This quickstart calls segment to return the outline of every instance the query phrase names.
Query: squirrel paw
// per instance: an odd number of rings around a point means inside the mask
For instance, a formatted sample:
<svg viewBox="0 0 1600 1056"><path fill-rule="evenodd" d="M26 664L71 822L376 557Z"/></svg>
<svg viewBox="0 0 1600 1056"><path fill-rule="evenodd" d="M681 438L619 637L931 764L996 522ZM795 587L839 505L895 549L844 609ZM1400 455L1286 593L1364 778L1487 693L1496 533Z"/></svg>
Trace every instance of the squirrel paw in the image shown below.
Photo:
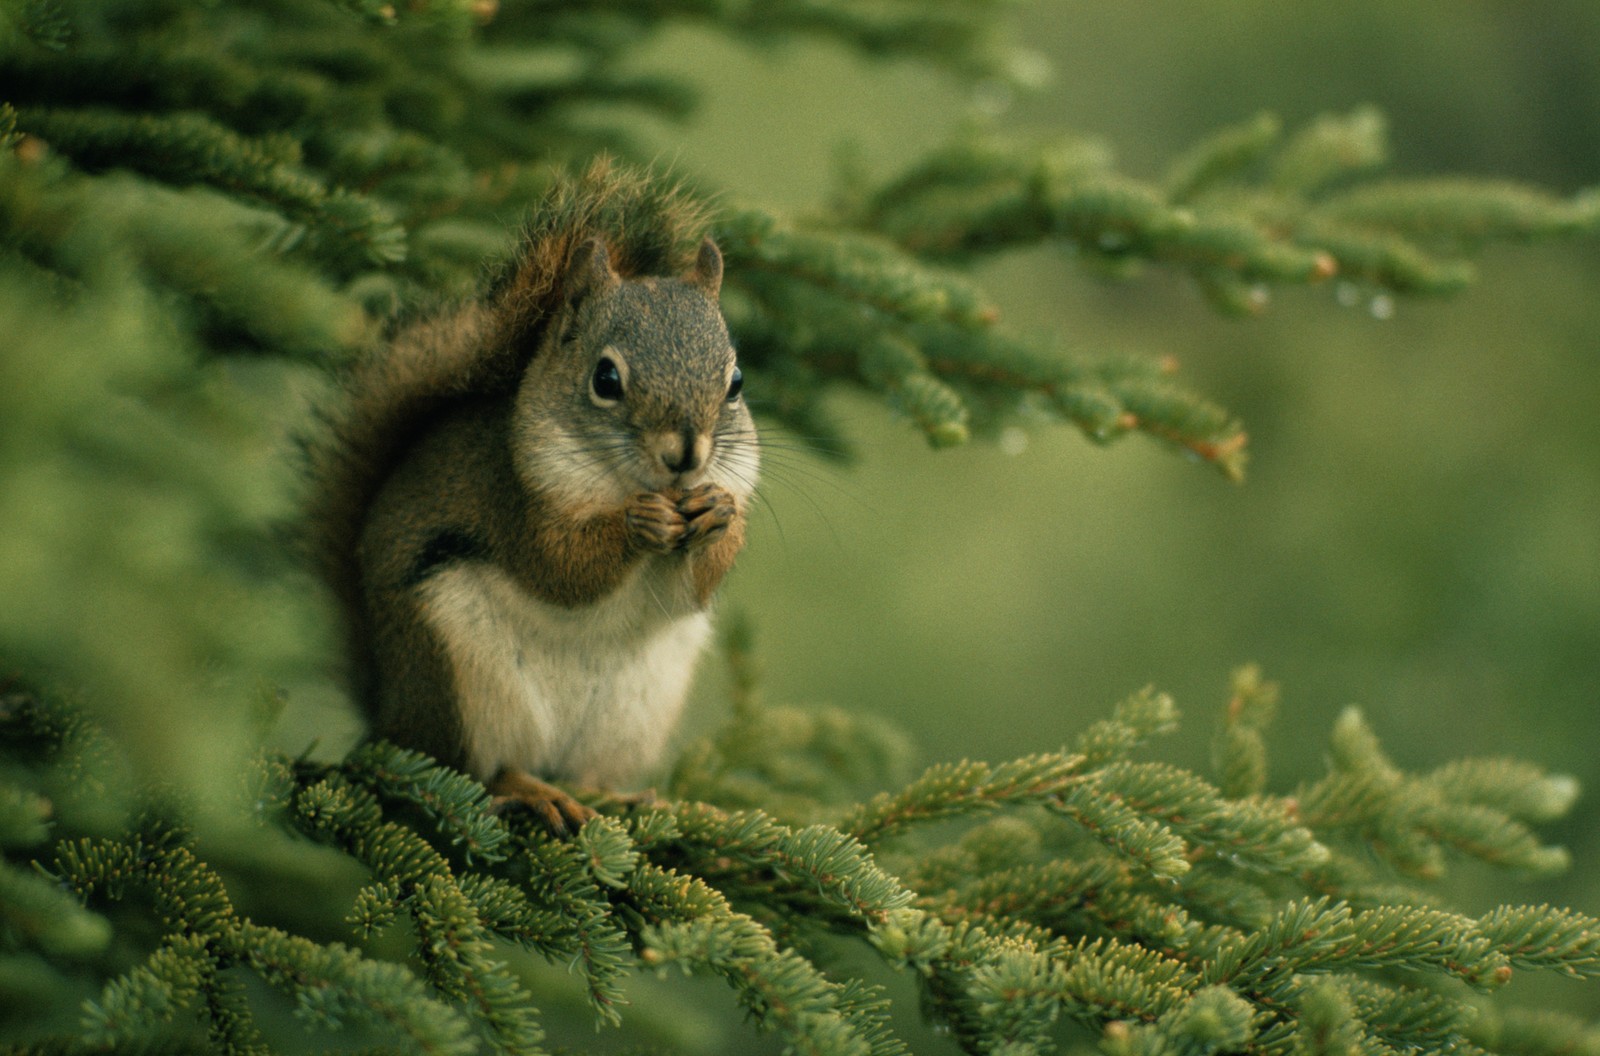
<svg viewBox="0 0 1600 1056"><path fill-rule="evenodd" d="M603 791L599 793L602 808L609 812L614 809L623 812L631 812L652 806L661 801L653 787L638 792L624 793L609 791Z"/></svg>
<svg viewBox="0 0 1600 1056"><path fill-rule="evenodd" d="M686 529L685 518L670 497L657 492L635 494L628 502L625 509L627 534L633 544L643 550L664 553L680 548Z"/></svg>
<svg viewBox="0 0 1600 1056"><path fill-rule="evenodd" d="M678 499L676 510L681 516L684 525L678 545L679 549L690 550L706 545L722 535L735 518L737 509L734 497L724 486L706 482L685 493Z"/></svg>
<svg viewBox="0 0 1600 1056"><path fill-rule="evenodd" d="M492 795L491 809L498 814L514 806L528 810L552 835L563 838L573 835L590 819L596 816L596 811L580 802L563 790L519 770L507 768L497 773L487 786Z"/></svg>

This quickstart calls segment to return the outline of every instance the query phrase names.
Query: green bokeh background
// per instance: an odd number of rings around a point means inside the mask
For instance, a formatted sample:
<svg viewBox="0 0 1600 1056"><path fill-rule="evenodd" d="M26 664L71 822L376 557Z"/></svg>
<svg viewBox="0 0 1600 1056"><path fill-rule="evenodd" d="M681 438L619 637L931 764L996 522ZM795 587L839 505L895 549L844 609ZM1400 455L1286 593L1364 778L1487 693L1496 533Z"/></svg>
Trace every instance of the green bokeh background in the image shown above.
<svg viewBox="0 0 1600 1056"><path fill-rule="evenodd" d="M1588 791L1572 817L1547 833L1573 850L1574 868L1561 878L1515 882L1473 867L1450 877L1450 892L1463 908L1546 900L1600 915L1600 282L1600 245L1497 247L1482 260L1483 282L1447 301L1400 300L1391 313L1337 286L1279 292L1259 319L1221 319L1186 282L1156 271L1122 284L1094 279L1060 249L1035 249L986 264L977 277L1015 328L1049 335L1068 351L1175 356L1186 382L1239 414L1251 436L1252 464L1242 487L1141 437L1099 449L1070 428L1042 421L937 454L873 400L841 396L834 408L858 454L843 468L797 454L776 434L750 542L721 601L753 622L769 700L875 712L910 730L924 763L967 756L995 760L1057 747L1127 693L1149 683L1175 694L1187 722L1162 755L1201 768L1233 667L1256 660L1285 690L1273 744L1275 789L1320 773L1327 731L1343 706L1359 702L1400 765L1423 770L1463 755L1515 755L1579 776ZM1106 141L1131 175L1149 176L1207 131L1272 109L1292 128L1318 114L1373 104L1389 116L1397 172L1516 177L1570 193L1600 182L1600 6L1589 0L1308 4L1182 0L1123 5L1044 0L1017 8L1013 33L1051 74L1035 92L964 86L909 63L874 65L819 43L758 49L685 28L654 41L638 66L692 76L707 94L684 126L639 123L660 162L725 188L729 196L801 211L825 200L852 166L880 178L976 121L1026 142L1079 133ZM284 750L336 753L359 728L330 685L310 670L262 673L288 701L273 738ZM633 1016L705 1040L739 1015L716 985L632 983ZM619 1043L548 994L577 984L557 965L540 975L556 1035L585 1048ZM1595 986L1519 978L1509 997L1600 1015ZM263 586L261 619L315 623L323 617L303 583ZM684 738L727 717L726 683L713 659L703 670ZM285 408L295 400L248 370L232 379ZM903 987L900 1026L914 1038L915 997ZM734 1027L730 1051L748 1051L749 1033ZM275 491L291 477L259 466Z"/></svg>
<svg viewBox="0 0 1600 1056"><path fill-rule="evenodd" d="M1579 776L1589 794L1549 836L1574 850L1568 875L1519 885L1473 868L1451 878L1452 895L1468 910L1503 901L1558 902L1600 916L1600 242L1494 249L1478 285L1450 301L1342 302L1340 285L1279 293L1260 319L1222 320L1184 282L1157 272L1116 285L1091 277L1060 249L1030 250L986 265L978 276L1014 328L1051 335L1066 350L1176 357L1186 382L1239 414L1250 433L1253 463L1242 487L1137 436L1100 449L1058 423L1024 423L995 440L937 453L872 400L841 397L834 408L859 452L848 468L797 455L773 434L762 509L722 604L751 618L770 700L871 711L910 730L924 763L967 756L996 760L1055 747L1146 683L1174 693L1188 720L1163 755L1202 768L1231 669L1253 659L1285 687L1273 744L1276 789L1320 772L1325 734L1344 705L1360 702L1400 765L1423 770L1462 755L1516 755ZM639 123L660 160L741 198L802 211L827 198L848 166L881 178L976 120L1026 142L1077 132L1105 140L1131 174L1151 177L1198 136L1270 108L1291 128L1317 114L1373 103L1390 117L1398 172L1513 177L1568 193L1600 183L1600 5L1591 0L1290 4L1251 0L1162 0L1128 5L1044 0L1017 8L1014 33L1052 73L1035 92L959 84L911 64L871 65L820 43L757 49L684 28L655 41L637 65L692 76L707 95L684 127ZM191 386L196 348L176 342L130 278L79 316L35 321L24 284L6 290L0 313L18 322L0 343L0 454L5 638L112 718L150 767L197 773L193 787L229 787L251 742L238 700L282 696L275 745L331 757L359 731L313 650L331 639L327 609L264 539L216 538L215 525L268 524L285 515L296 483L289 441L317 387L311 369L229 358ZM732 997L714 982L630 983L634 1016L689 1038L727 1036L726 1051L752 1051ZM339 899L313 906L281 877L301 862L251 828L249 851L271 861L257 883L235 849L229 875L242 906L268 920L343 913ZM542 970L540 999L562 1039L584 1047L624 1045L613 1032L596 1039L575 978L560 964ZM1518 979L1510 996L1600 1014L1600 988ZM724 678L707 663L685 738L728 715ZM311 862L355 888L361 870L331 855ZM915 1019L915 996L898 980L903 1017Z"/></svg>
<svg viewBox="0 0 1600 1056"><path fill-rule="evenodd" d="M911 428L863 401L837 404L859 456L846 470L774 451L752 540L723 602L754 618L771 697L880 712L912 729L927 759L1004 757L1054 747L1126 692L1150 682L1175 694L1189 721L1169 754L1201 766L1232 666L1256 659L1286 690L1274 744L1277 788L1319 771L1326 731L1342 706L1360 702L1401 765L1424 769L1461 755L1519 755L1580 776L1590 793L1556 836L1574 849L1575 870L1558 880L1512 885L1471 872L1454 882L1464 904L1550 900L1600 910L1600 356L1600 254L1594 244L1497 249L1482 261L1483 282L1452 300L1374 304L1336 286L1279 294L1261 319L1219 319L1186 284L1159 273L1118 285L1091 278L1058 250L1031 251L986 267L979 276L1014 326L1054 333L1068 349L1177 356L1187 380L1243 417L1253 453L1248 482L1237 488L1143 439L1096 449L1072 430L1043 423L955 451L931 453ZM1152 4L1039 3L1019 9L1016 35L1046 59L1053 75L1037 93L965 92L918 69L865 66L820 46L752 51L684 32L659 42L651 61L697 72L712 91L687 128L655 131L662 159L715 176L732 194L802 208L829 193L844 159L880 176L984 112L999 130L1028 139L1082 132L1105 140L1132 174L1151 175L1202 132L1270 108L1289 124L1371 102L1390 117L1397 172L1450 172L1534 180L1568 193L1600 181L1600 10L1592 4L1165 2ZM695 721L705 725L721 714L719 683L708 671Z"/></svg>

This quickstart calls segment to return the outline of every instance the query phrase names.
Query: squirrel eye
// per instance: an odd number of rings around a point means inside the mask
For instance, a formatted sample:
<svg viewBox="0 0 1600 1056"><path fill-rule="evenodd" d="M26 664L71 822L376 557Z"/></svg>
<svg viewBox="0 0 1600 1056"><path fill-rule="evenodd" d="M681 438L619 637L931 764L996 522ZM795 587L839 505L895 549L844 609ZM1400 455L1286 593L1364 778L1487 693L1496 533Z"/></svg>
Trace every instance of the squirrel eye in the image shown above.
<svg viewBox="0 0 1600 1056"><path fill-rule="evenodd" d="M742 390L743 382L742 371L736 366L733 371L728 388L726 399L730 402L737 399Z"/></svg>
<svg viewBox="0 0 1600 1056"><path fill-rule="evenodd" d="M591 380L592 392L597 399L610 402L620 401L623 397L623 385L620 372L616 364L609 358L601 358L596 367Z"/></svg>

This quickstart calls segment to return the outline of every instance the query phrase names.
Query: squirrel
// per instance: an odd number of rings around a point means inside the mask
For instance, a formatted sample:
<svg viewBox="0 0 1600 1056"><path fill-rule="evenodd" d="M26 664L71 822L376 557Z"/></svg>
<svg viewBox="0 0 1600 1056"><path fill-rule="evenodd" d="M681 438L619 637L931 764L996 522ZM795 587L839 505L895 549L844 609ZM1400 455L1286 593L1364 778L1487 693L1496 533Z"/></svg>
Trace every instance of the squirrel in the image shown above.
<svg viewBox="0 0 1600 1056"><path fill-rule="evenodd" d="M518 250L481 297L401 327L385 347L354 366L311 454L308 522L315 559L338 600L347 633L352 686L375 736L424 752L485 782L497 803L522 802L557 834L573 830L594 813L551 781L605 791L628 784L658 761L681 710L698 655L710 634L708 605L741 548L758 470L757 434L742 394L742 376L718 302L724 262L698 207L678 190L603 160L578 178L562 177L528 220Z"/></svg>

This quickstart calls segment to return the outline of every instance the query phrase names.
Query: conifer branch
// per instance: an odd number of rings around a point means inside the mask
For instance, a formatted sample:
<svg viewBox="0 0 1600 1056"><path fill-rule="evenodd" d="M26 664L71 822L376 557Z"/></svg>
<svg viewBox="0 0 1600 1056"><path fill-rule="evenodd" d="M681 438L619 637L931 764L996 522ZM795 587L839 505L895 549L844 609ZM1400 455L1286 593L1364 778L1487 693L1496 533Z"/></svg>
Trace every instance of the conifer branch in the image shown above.
<svg viewBox="0 0 1600 1056"><path fill-rule="evenodd" d="M1553 968L1574 976L1600 974L1600 922L1576 913L1547 906L1533 907L1500 907L1481 920L1480 926L1486 936L1500 948L1506 950L1511 964L1520 968Z"/></svg>
<svg viewBox="0 0 1600 1056"><path fill-rule="evenodd" d="M886 1029L880 1009L854 999L854 995L828 980L792 950L781 950L767 931L748 917L733 912L722 897L699 880L653 867L643 867L631 885L633 903L646 922L640 933L642 963L659 969L673 964L712 971L724 977L739 993L741 1001L759 1020L782 1032L791 1050L818 1054L847 1053L877 1056L905 1051Z"/></svg>
<svg viewBox="0 0 1600 1056"><path fill-rule="evenodd" d="M1167 198L1176 203L1182 203L1235 180L1263 158L1281 140L1282 122L1272 113L1262 113L1245 122L1217 130L1182 154L1170 163L1163 185Z"/></svg>
<svg viewBox="0 0 1600 1056"><path fill-rule="evenodd" d="M1295 796L1301 819L1315 828L1342 829L1359 835L1403 871L1426 878L1444 870L1443 849L1449 846L1482 860L1534 872L1557 872L1567 864L1564 850L1542 845L1524 822L1502 806L1474 802L1459 793L1470 793L1476 773L1493 764L1474 763L1443 772L1439 780L1402 775L1384 755L1358 709L1350 709L1339 719L1334 740L1334 771L1320 781L1301 788ZM1498 798L1519 812L1543 813L1571 795L1571 783L1519 767L1504 771L1511 781ZM1529 804L1530 795L1546 801Z"/></svg>
<svg viewBox="0 0 1600 1056"><path fill-rule="evenodd" d="M74 898L34 872L0 859L0 925L22 945L73 960L103 950L111 938L111 925L101 917L88 911ZM27 789L0 782L0 851L19 853L48 841L52 806L45 798Z"/></svg>
<svg viewBox="0 0 1600 1056"><path fill-rule="evenodd" d="M329 191L317 180L293 168L299 157L298 145L286 139L246 139L208 119L188 114L133 117L98 109L57 110L29 108L18 112L18 127L91 170L115 166L128 167L174 183L201 182L272 205L307 226L326 242L326 255L341 266L399 263L405 257L405 232L375 203L348 191Z"/></svg>
<svg viewBox="0 0 1600 1056"><path fill-rule="evenodd" d="M1275 716L1278 699L1278 686L1262 680L1259 669L1252 665L1235 670L1231 695L1222 723L1218 726L1212 749L1213 766L1219 772L1221 792L1231 798L1238 798L1263 792L1267 778L1265 732Z"/></svg>
<svg viewBox="0 0 1600 1056"><path fill-rule="evenodd" d="M242 241L264 217L199 189L177 192L112 173L91 181L49 164L26 165L0 155L0 234L80 294L86 289L125 282L133 271L146 273L165 289L192 299L199 315L215 328L218 349L266 348L292 358L323 358L366 340L372 323L351 299L333 290L303 266L268 256Z"/></svg>
<svg viewBox="0 0 1600 1056"><path fill-rule="evenodd" d="M841 823L839 828L870 846L902 831L911 825L1009 805L1027 805L1053 801L1082 783L1082 757L1055 754L1030 756L995 768L983 763L938 764L896 795L882 794L851 812Z"/></svg>
<svg viewBox="0 0 1600 1056"><path fill-rule="evenodd" d="M1504 182L1449 180L1390 180L1329 191L1340 182L1377 169L1388 159L1385 122L1374 110L1362 109L1349 115L1323 117L1281 142L1279 122L1269 114L1219 132L1175 160L1162 184L1146 183L1113 171L1108 154L1076 143L1045 150L971 141L931 154L864 199L853 219L930 259L960 261L1044 240L1067 243L1089 262L1122 270L1146 261L1184 272L1224 311L1255 314L1266 307L1270 286L1318 284L1333 277L1399 293L1449 294L1471 281L1474 272L1462 255L1487 242L1588 234L1600 227L1600 200L1590 193L1566 200L1531 187Z"/></svg>
<svg viewBox="0 0 1600 1056"><path fill-rule="evenodd" d="M1467 246L1496 241L1521 241L1581 234L1593 230L1600 221L1600 197L1591 192L1567 200L1530 186L1506 182L1453 179L1379 182L1352 188L1319 204L1314 212L1320 219L1361 229L1394 231L1402 236Z"/></svg>
<svg viewBox="0 0 1600 1056"><path fill-rule="evenodd" d="M1234 985L1261 986L1284 962L1311 959L1331 970L1398 967L1449 972L1481 990L1501 986L1511 978L1511 964L1469 920L1454 914L1417 907L1388 907L1360 912L1323 900L1292 904L1265 928L1248 936L1238 948L1216 959L1208 977Z"/></svg>
<svg viewBox="0 0 1600 1056"><path fill-rule="evenodd" d="M1170 699L1145 691L1073 740L1082 753L943 768L851 812L852 828L879 843L921 835L927 820L985 819L957 844L923 855L904 883L848 832L822 824L793 829L755 811L728 813L703 803L663 803L620 820L598 817L569 842L551 839L522 815L491 816L481 785L384 745L368 745L339 766L264 759L256 781L261 823L283 825L344 852L371 872L348 917L369 936L405 912L415 931L423 975L246 920L178 827L147 823L136 836L58 841L48 872L93 904L145 901L167 930L134 968L110 972L83 1028L83 1041L129 1042L181 1036L186 1016L234 1052L261 1048L251 997L225 965L245 965L296 1000L301 1018L326 1030L357 1022L428 1052L464 1052L484 1041L497 1050L538 1051L540 1032L532 995L509 970L507 943L582 966L598 1021L626 1027L628 968L681 968L722 978L754 1016L795 1052L905 1053L875 989L834 979L805 952L816 935L854 937L921 980L932 1012L968 1051L1050 1052L1061 1017L1100 1032L1112 1052L1473 1051L1475 1008L1425 980L1449 976L1489 991L1520 969L1600 975L1600 921L1546 907L1505 907L1477 920L1409 901L1375 902L1383 881L1321 856L1270 794L1231 798L1175 768L1137 761L1128 753L1175 722ZM1458 763L1417 777L1398 772L1359 717L1346 715L1335 732L1334 772L1479 790L1478 797L1548 814L1553 794L1541 774L1499 761ZM88 743L81 723L46 710L0 709L13 744ZM1251 671L1237 675L1230 719L1265 718L1266 685ZM1498 1051L1541 1053L1539 1038L1587 1038L1562 1020ZM23 847L38 846L38 801L29 816L14 827ZM1284 893L1342 883L1355 899ZM764 708L749 694L736 723L758 723ZM1061 813L1092 835L1062 843ZM45 957L93 957L99 944L75 952L39 945ZM0 883L0 912L11 914L14 895ZM995 807L1046 807L995 818ZM1495 774L1510 776L1498 798Z"/></svg>
<svg viewBox="0 0 1600 1056"><path fill-rule="evenodd" d="M625 999L621 985L631 947L628 936L614 918L613 906L603 895L595 874L589 870L591 855L578 846L561 846L542 834L531 834L519 847L537 869L523 886L527 903L543 913L552 913L556 927L553 933L543 935L526 926L527 916L521 916L517 930L504 933L551 957L576 961L582 971L590 1004L602 1021L616 1022Z"/></svg>
<svg viewBox="0 0 1600 1056"><path fill-rule="evenodd" d="M483 787L460 774L438 766L425 755L383 742L371 742L356 749L346 760L346 772L355 780L380 795L411 802L423 808L441 829L450 834L451 842L461 847L468 865L476 859L493 862L503 860L510 834L499 819L487 813L490 798Z"/></svg>
<svg viewBox="0 0 1600 1056"><path fill-rule="evenodd" d="M730 811L758 807L780 822L803 824L831 817L840 805L878 789L884 776L902 774L911 748L901 732L870 716L837 708L805 709L755 705L754 689L747 683L735 701L733 719L716 734L687 746L666 787L675 799L708 801ZM736 679L750 679L748 670L734 673Z"/></svg>
<svg viewBox="0 0 1600 1056"><path fill-rule="evenodd" d="M767 898L783 897L782 890L792 885L797 896L804 893L808 907L816 895L816 909L852 921L873 922L910 901L912 895L878 869L857 839L828 826L814 825L796 830L775 823L757 811L730 815L702 804L683 804L671 810L670 849L686 856L700 874L724 884L758 887Z"/></svg>
<svg viewBox="0 0 1600 1056"><path fill-rule="evenodd" d="M1316 866L1326 859L1329 852L1313 838L1309 831L1292 821L1284 811L1250 800L1224 801L1215 790L1193 775L1162 764L1118 764L1105 768L1095 775L1095 786L1143 814L1155 818L1191 842L1221 854L1228 854L1258 865L1291 872Z"/></svg>
<svg viewBox="0 0 1600 1056"><path fill-rule="evenodd" d="M477 908L460 889L446 861L419 835L392 822L382 821L377 801L331 775L305 789L292 807L308 835L334 843L369 868L386 890L395 892L418 932L420 953L428 982L445 997L472 1006L498 1049L508 1052L538 1052L542 1033L525 989L494 958L491 940L482 926ZM482 818L482 799L476 813Z"/></svg>
<svg viewBox="0 0 1600 1056"><path fill-rule="evenodd" d="M85 1040L92 1044L126 1044L163 1031L177 1011L205 1016L212 1032L239 1040L240 1048L256 1048L254 1029L231 984L219 981L216 975L225 959L254 967L268 983L291 992L298 1001L298 1015L333 1028L348 1020L369 1022L405 1036L422 1052L450 1054L467 1053L467 1022L428 996L403 967L364 960L339 946L325 946L256 925L237 916L217 876L182 846L165 848L134 842L82 840L60 846L50 871L84 897L120 902L138 891L150 898L157 917L179 929L142 965L108 982L98 1001L86 1006Z"/></svg>
<svg viewBox="0 0 1600 1056"><path fill-rule="evenodd" d="M1393 986L1370 981L1345 978L1338 983L1348 997L1353 1015L1371 1036L1391 1049L1402 1052L1411 1049L1447 1049L1463 1045L1466 1031L1479 1017L1477 1008L1422 988Z"/></svg>
<svg viewBox="0 0 1600 1056"><path fill-rule="evenodd" d="M23 600L1 626L6 663L73 681L119 732L25 693L0 694L0 1022L5 1052L202 1049L255 1053L277 1046L279 1006L313 1030L314 1044L442 1053L542 1051L547 996L529 958L575 968L597 1026L635 1030L629 974L677 967L719 979L787 1051L903 1054L885 995L829 955L840 948L876 956L920 986L927 1015L969 1052L1052 1052L1069 1020L1116 1054L1504 1052L1508 1056L1600 1051L1600 1033L1570 1018L1506 1010L1494 990L1515 970L1600 975L1600 923L1570 910L1510 905L1476 918L1449 911L1427 885L1458 855L1535 873L1567 865L1534 831L1572 806L1575 783L1514 760L1468 760L1418 774L1395 766L1358 712L1340 718L1326 774L1276 796L1266 758L1276 687L1242 670L1214 747L1215 782L1139 755L1178 722L1171 700L1146 690L1057 751L1003 763L943 763L906 782L904 737L854 713L766 707L743 664L734 722L685 753L664 802L556 840L517 812L495 813L481 784L416 754L373 742L337 763L257 757L246 802L138 809L168 799L144 777L172 761L131 756L141 726L209 725L222 707L212 681L277 681L292 662L252 643L262 619L241 600L282 569L258 552L263 501L232 479L259 474L217 423L279 412L206 398L190 361L249 351L286 391L297 360L347 360L398 315L482 293L484 262L507 252L517 214L546 199L554 171L607 147L628 158L643 151L611 116L683 117L697 98L691 81L638 73L632 54L652 30L685 21L756 39L812 34L872 55L912 56L972 78L1022 75L990 35L992 0L584 0L496 5L482 0L255 0L205 5L24 0L0 13L0 297L36 325L14 328L18 374L49 384L6 410L27 416L18 464L65 481L61 513L27 522L15 550L57 555L57 595L133 596L102 623L133 612L171 645L140 656L77 636L80 608L31 604L0 562L0 585ZM1138 431L1238 477L1247 437L1238 420L1175 381L1171 359L1064 355L1050 342L1019 338L957 266L1040 241L1068 248L1096 274L1131 275L1151 264L1186 276L1222 310L1259 313L1276 287L1327 283L1376 294L1449 292L1472 280L1471 256L1486 243L1587 235L1600 226L1600 194L1560 195L1503 182L1380 177L1389 152L1382 116L1366 109L1287 132L1268 114L1209 136L1149 180L1122 171L1099 143L1016 146L973 139L941 149L800 222L750 204L705 210L714 193L636 175L654 213L607 216L664 253L710 223L727 255L726 312L764 412L827 450L842 450L825 395L837 385L862 389L943 447L1046 410L1101 443ZM137 554L61 528L120 517L123 476L147 477L163 514L115 526ZM132 395L153 397L127 436L117 424ZM254 562L248 576L220 582L215 565Z"/></svg>
<svg viewBox="0 0 1600 1056"><path fill-rule="evenodd" d="M1095 721L1072 741L1074 751L1082 756L1086 766L1096 767L1123 760L1154 738L1170 734L1178 728L1179 714L1173 698L1147 687L1117 703L1110 718Z"/></svg>
<svg viewBox="0 0 1600 1056"><path fill-rule="evenodd" d="M247 923L240 928L235 956L261 974L267 982L293 992L298 1000L297 1014L309 1023L337 1030L349 1021L369 1021L405 1038L417 1051L447 1056L477 1051L469 1022L451 1007L431 996L417 979L401 965L366 959L336 944L321 944L277 930Z"/></svg>

